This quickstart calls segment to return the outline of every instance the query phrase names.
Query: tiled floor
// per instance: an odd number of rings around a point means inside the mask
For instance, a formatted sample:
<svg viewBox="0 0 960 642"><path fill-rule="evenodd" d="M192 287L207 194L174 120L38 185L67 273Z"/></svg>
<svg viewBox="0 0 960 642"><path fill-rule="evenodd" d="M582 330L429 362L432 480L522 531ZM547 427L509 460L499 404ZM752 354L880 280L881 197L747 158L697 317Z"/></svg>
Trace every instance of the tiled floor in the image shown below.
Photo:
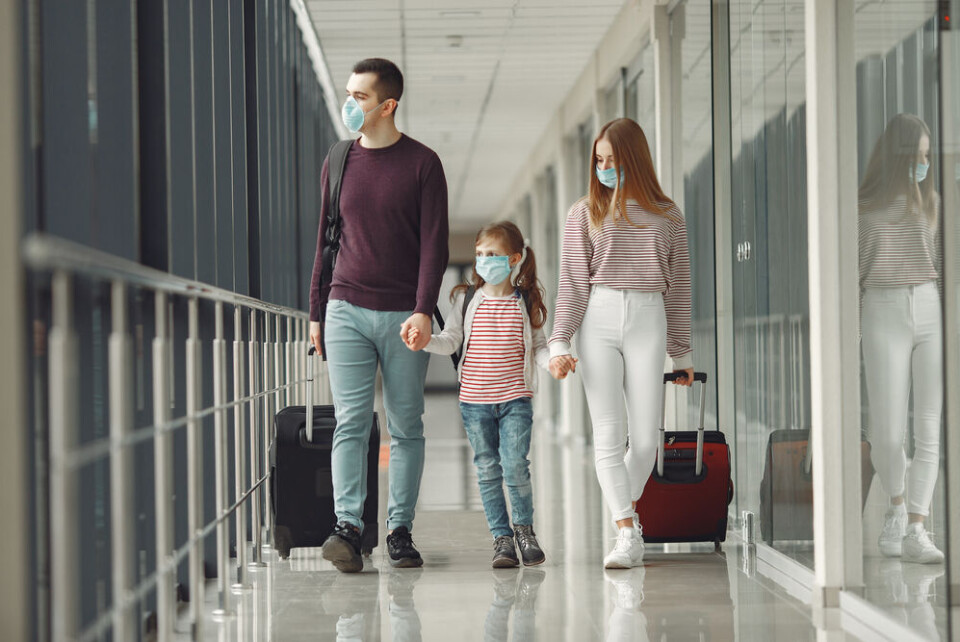
<svg viewBox="0 0 960 642"><path fill-rule="evenodd" d="M427 398L427 462L413 535L426 563L422 569L395 570L387 563L383 544L374 551L361 574L341 574L320 558L319 549L294 549L290 560L280 561L268 550L266 567L252 574L252 588L230 596L235 615L218 622L209 616L203 625L205 640L256 641L336 640L341 641L540 640L578 642L592 640L849 640L872 639L842 632L837 619L831 630L818 632L809 608L758 572L754 557L743 557L743 548L729 541L719 553L711 546L648 546L644 567L623 571L604 571L601 559L614 540L612 527L606 523L588 449L559 444L538 433L531 453L536 511L535 526L548 560L537 568L491 570L491 541L480 506L469 447L461 433L455 397L447 394ZM380 509L384 515L386 479L382 477ZM216 599L211 586L206 595L211 612Z"/></svg>

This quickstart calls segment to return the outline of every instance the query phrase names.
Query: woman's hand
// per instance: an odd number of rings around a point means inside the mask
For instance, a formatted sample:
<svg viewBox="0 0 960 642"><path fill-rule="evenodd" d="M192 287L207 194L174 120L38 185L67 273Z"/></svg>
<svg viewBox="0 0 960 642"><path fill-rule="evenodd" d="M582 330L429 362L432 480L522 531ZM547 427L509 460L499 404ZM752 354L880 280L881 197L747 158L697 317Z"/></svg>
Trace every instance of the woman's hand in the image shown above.
<svg viewBox="0 0 960 642"><path fill-rule="evenodd" d="M565 378L569 372L575 372L576 366L578 360L568 354L566 355L561 355L551 358L549 365L549 371L554 378L560 380Z"/></svg>
<svg viewBox="0 0 960 642"><path fill-rule="evenodd" d="M694 368L691 368L675 370L674 373L679 377L672 382L677 385L691 386L694 380Z"/></svg>

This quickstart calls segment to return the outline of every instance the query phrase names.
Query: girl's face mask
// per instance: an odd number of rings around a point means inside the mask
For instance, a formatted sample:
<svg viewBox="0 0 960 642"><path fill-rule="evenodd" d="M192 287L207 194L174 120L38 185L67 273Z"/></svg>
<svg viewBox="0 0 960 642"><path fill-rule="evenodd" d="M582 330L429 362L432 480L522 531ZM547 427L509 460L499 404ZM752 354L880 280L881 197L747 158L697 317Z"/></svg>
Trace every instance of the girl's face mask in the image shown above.
<svg viewBox="0 0 960 642"><path fill-rule="evenodd" d="M476 272L487 284L496 285L504 281L509 275L512 269L510 265L508 256L478 256L476 259Z"/></svg>

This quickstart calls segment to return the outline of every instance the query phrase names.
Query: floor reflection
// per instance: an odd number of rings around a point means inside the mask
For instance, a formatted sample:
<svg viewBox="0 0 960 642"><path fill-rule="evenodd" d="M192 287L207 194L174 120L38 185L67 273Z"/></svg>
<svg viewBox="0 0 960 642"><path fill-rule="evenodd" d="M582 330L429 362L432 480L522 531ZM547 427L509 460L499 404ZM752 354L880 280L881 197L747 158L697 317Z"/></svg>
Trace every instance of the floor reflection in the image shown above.
<svg viewBox="0 0 960 642"><path fill-rule="evenodd" d="M267 566L251 574L251 588L230 597L236 616L218 621L210 617L204 623L205 639L243 642L312 640L466 642L476 640L579 642L595 640L752 640L811 639L817 635L808 607L747 572L750 562L731 541L717 554L711 545L648 545L644 568L604 570L601 561L616 537L600 497L589 448L560 442L545 432L535 432L531 456L535 506L534 525L547 558L543 566L492 570L492 540L477 498L473 464L464 453L455 398L428 399L426 467L412 535L426 562L422 569L394 569L388 564L382 542L365 561L362 574L343 575L321 558L319 549L293 549L290 559L282 562L268 549L264 556ZM920 601L903 601L908 617L921 618ZM380 515L385 518L386 468L382 468ZM215 592L207 590L207 604L211 613L217 604ZM920 596L924 590L918 587L901 595ZM177 639L189 639L185 622ZM848 639L841 632L830 639Z"/></svg>

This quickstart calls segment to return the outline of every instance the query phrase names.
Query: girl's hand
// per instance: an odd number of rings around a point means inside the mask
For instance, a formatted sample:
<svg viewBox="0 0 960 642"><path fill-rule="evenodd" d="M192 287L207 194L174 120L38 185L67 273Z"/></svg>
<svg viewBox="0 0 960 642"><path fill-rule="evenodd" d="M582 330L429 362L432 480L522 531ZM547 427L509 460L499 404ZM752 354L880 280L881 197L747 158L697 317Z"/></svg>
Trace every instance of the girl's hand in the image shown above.
<svg viewBox="0 0 960 642"><path fill-rule="evenodd" d="M576 366L578 360L568 354L566 355L561 355L551 358L549 365L549 369L552 376L556 379L560 380L565 378L569 372L575 372Z"/></svg>
<svg viewBox="0 0 960 642"><path fill-rule="evenodd" d="M675 370L674 373L680 375L673 383L677 385L691 386L694 380L694 368L690 368L679 370Z"/></svg>
<svg viewBox="0 0 960 642"><path fill-rule="evenodd" d="M403 338L405 345L411 350L415 350L415 346L420 336L420 330L415 327L408 327L406 334Z"/></svg>

